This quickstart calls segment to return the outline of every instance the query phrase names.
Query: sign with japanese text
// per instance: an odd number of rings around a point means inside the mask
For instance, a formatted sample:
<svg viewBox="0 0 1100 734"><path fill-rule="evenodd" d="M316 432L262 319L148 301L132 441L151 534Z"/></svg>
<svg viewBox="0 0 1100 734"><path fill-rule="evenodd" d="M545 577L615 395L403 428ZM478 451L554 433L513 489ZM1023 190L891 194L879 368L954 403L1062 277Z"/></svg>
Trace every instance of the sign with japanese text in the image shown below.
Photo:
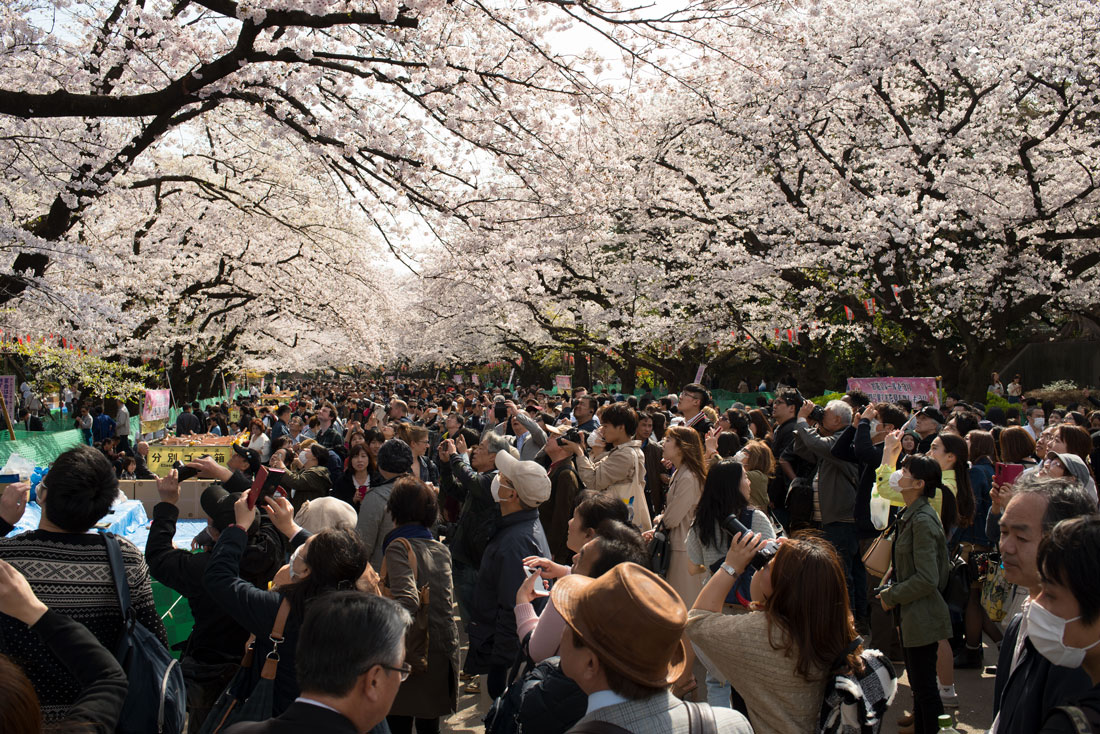
<svg viewBox="0 0 1100 734"><path fill-rule="evenodd" d="M170 446L158 444L151 444L147 458L148 468L156 475L162 477L167 476L175 462L179 461L185 464L206 455L210 455L219 465L224 466L233 454L232 446L224 445L204 446L200 445L192 446Z"/></svg>
<svg viewBox="0 0 1100 734"><path fill-rule="evenodd" d="M868 395L872 402L896 402L900 399L907 399L915 405L918 401L924 401L938 408L940 404L936 379L931 377L874 377L870 378L848 378L848 390L859 390Z"/></svg>
<svg viewBox="0 0 1100 734"><path fill-rule="evenodd" d="M15 418L16 400L15 391L16 393L16 377L12 375L4 375L0 377L0 393L2 393L5 403L10 414Z"/></svg>

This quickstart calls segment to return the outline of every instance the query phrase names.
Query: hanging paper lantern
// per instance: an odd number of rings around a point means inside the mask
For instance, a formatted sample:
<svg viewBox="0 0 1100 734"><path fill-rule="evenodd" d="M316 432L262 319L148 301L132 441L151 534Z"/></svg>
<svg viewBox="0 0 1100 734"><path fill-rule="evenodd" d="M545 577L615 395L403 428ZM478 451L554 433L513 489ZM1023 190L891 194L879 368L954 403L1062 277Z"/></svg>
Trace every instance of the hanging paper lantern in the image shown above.
<svg viewBox="0 0 1100 734"><path fill-rule="evenodd" d="M844 312L846 317L848 321L854 321L854 313L852 309L847 306L844 306Z"/></svg>

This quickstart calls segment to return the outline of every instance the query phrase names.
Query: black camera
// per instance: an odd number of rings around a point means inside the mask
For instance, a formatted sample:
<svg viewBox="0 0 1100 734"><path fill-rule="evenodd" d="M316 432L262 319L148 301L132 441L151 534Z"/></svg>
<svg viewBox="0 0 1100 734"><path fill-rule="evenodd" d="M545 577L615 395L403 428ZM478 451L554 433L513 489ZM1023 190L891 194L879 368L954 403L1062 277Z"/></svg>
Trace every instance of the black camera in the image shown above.
<svg viewBox="0 0 1100 734"><path fill-rule="evenodd" d="M503 402L495 402L493 408L494 416L497 422L504 422L508 417L508 406Z"/></svg>
<svg viewBox="0 0 1100 734"><path fill-rule="evenodd" d="M750 563L750 565L759 570L766 566L776 554L779 548L779 543L775 540L769 540L766 544L759 548ZM722 523L722 528L728 532L735 538L740 534L746 535L752 532L741 523L736 514L729 514Z"/></svg>
<svg viewBox="0 0 1100 734"><path fill-rule="evenodd" d="M810 419L820 424L824 419L824 408L821 406L815 406L811 412L809 416Z"/></svg>
<svg viewBox="0 0 1100 734"><path fill-rule="evenodd" d="M199 470L192 467L189 467L180 461L175 461L172 466L177 471L178 481L186 481L198 475Z"/></svg>
<svg viewBox="0 0 1100 734"><path fill-rule="evenodd" d="M570 442L578 444L582 442L580 431L574 427L568 430L564 435L557 438L557 442L559 446L564 446L566 442Z"/></svg>

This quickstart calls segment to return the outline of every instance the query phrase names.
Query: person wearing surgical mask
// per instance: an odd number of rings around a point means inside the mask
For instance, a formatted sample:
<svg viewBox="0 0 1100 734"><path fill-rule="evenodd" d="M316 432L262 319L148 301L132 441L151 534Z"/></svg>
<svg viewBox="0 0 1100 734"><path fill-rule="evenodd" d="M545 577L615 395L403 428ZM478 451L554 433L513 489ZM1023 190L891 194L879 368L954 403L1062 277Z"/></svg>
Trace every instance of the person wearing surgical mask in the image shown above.
<svg viewBox="0 0 1100 734"><path fill-rule="evenodd" d="M1037 441L1046 424L1045 413L1041 406L1033 406L1027 410L1027 423L1024 427L1033 440Z"/></svg>
<svg viewBox="0 0 1100 734"><path fill-rule="evenodd" d="M288 453L286 449L275 452L272 456L269 467L274 470L281 470L280 485L289 491L292 504L297 511L306 501L328 495L332 488L332 483L328 467L328 449L311 441L308 445L299 448L299 454L292 459L289 466L286 465Z"/></svg>
<svg viewBox="0 0 1100 734"><path fill-rule="evenodd" d="M1100 577L1100 515L1091 515L1059 522L1040 546L1037 561L1041 579L1040 592L1028 608L1028 637L1038 653L1055 666L1081 669L1088 675L1093 687L1067 703L1089 721L1100 721L1100 596L1095 581ZM1039 734L1073 734L1079 730L1073 719L1074 714L1062 706L1048 711Z"/></svg>
<svg viewBox="0 0 1100 734"><path fill-rule="evenodd" d="M1032 611L1031 607L1041 595L1043 580L1038 562L1039 549L1060 521L1095 514L1097 505L1075 483L1067 480L1029 475L1018 480L1012 488L1012 495L999 519L999 546L1006 581L1027 589L1028 597L1006 628L997 663L993 705L995 718L991 731L995 734L1035 734L1053 709L1085 693L1091 685L1088 677L1083 671L1054 664L1039 651L1047 646L1043 640L1049 636L1050 621L1043 611ZM1031 626L1036 619L1038 626L1034 631Z"/></svg>

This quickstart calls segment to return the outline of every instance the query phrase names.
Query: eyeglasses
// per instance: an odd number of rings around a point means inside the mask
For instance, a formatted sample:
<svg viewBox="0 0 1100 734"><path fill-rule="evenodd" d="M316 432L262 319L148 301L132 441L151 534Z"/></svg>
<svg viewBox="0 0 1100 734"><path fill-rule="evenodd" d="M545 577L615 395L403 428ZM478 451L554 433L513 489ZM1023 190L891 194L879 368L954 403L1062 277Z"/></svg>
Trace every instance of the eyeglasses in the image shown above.
<svg viewBox="0 0 1100 734"><path fill-rule="evenodd" d="M385 664L380 664L383 669L398 672L400 681L403 682L407 680L412 671L412 666L407 662L398 667L392 666Z"/></svg>

